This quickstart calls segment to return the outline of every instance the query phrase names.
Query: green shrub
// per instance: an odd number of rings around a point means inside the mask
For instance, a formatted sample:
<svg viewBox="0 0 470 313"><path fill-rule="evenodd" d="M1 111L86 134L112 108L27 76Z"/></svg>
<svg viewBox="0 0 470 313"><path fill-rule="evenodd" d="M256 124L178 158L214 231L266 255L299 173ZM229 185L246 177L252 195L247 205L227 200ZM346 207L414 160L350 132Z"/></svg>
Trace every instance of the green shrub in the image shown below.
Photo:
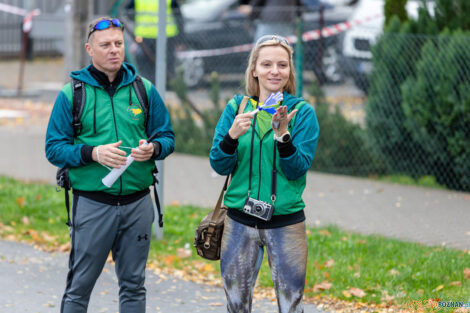
<svg viewBox="0 0 470 313"><path fill-rule="evenodd" d="M470 191L470 52L468 48L470 44L470 33L458 32L451 36L444 34L439 36L437 42L430 41L422 48L422 58L417 64L417 72L416 77L409 77L402 86L403 100L403 107L406 129L411 133L414 142L418 144L428 158L426 164L426 172L433 175L439 184L443 184L453 189Z"/></svg>
<svg viewBox="0 0 470 313"><path fill-rule="evenodd" d="M336 106L333 111L329 110L331 106L326 100L320 88L315 83L311 88L310 92L315 99L315 109L320 128L320 135L314 161L311 168L318 171L341 174L352 175L365 175L380 172L372 158L366 143L364 130L358 125L348 121Z"/></svg>
<svg viewBox="0 0 470 313"><path fill-rule="evenodd" d="M425 9L420 10L418 19L401 23L395 16L385 29L384 33L372 50L374 66L370 79L370 86L368 104L366 111L367 134L375 153L390 174L405 174L415 178L426 175L433 175L437 182L452 188L467 190L468 162L467 150L463 147L468 144L469 133L465 125L465 105L468 87L468 58L457 44L459 39L451 40L451 33L436 41L438 33L445 29L467 29L469 25L470 6L467 0L437 0L434 18ZM467 42L462 34L456 34L460 39Z"/></svg>
<svg viewBox="0 0 470 313"><path fill-rule="evenodd" d="M175 133L175 151L183 153L194 154L204 156L208 156L212 143L215 128L222 111L219 103L220 93L220 85L217 73L212 73L211 78L211 99L213 103L213 108L202 111L201 112L187 96L187 91L186 86L182 77L182 72L179 72L176 78L170 82L171 87L176 93L182 104L182 108L179 110L169 108L172 125Z"/></svg>
<svg viewBox="0 0 470 313"><path fill-rule="evenodd" d="M406 21L408 18L407 12L405 7L407 2L407 0L385 0L384 10L385 20L385 25L388 25L391 20L392 16L397 16L400 20L401 21Z"/></svg>
<svg viewBox="0 0 470 313"><path fill-rule="evenodd" d="M397 17L394 17L376 46L372 48L374 67L370 79L370 87L366 115L367 133L374 153L389 173L405 173L415 178L424 175L424 168L418 167L422 163L423 151L403 124L404 116L401 105L402 101L401 86L406 79L415 72L415 62L419 58L422 41L414 39L401 33L409 33L411 27L410 23L401 24Z"/></svg>
<svg viewBox="0 0 470 313"><path fill-rule="evenodd" d="M466 0L436 0L435 20L437 25L440 30L448 29L453 31L458 29L463 30L470 30L470 1Z"/></svg>

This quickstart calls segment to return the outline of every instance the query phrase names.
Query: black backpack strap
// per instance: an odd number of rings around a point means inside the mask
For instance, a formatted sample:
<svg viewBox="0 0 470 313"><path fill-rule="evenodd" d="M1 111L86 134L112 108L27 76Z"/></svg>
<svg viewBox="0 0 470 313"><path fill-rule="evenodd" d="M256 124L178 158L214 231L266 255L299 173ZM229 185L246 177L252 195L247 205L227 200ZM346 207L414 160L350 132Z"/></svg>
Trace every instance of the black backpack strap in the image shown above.
<svg viewBox="0 0 470 313"><path fill-rule="evenodd" d="M146 130L147 127L147 123L149 118L149 106L147 94L144 83L142 79L139 75L137 75L133 83L133 87L140 104L141 104L144 113L145 120L144 124Z"/></svg>
<svg viewBox="0 0 470 313"><path fill-rule="evenodd" d="M162 228L163 226L163 213L161 209L159 198L156 186L159 182L157 178L158 170L158 169L156 166L155 169L152 174L153 174L153 183L154 199L156 204L158 215L158 219L159 227Z"/></svg>
<svg viewBox="0 0 470 313"><path fill-rule="evenodd" d="M133 87L140 104L144 113L145 121L144 126L146 130L149 118L149 105L148 98L144 83L141 77L137 75L133 83ZM153 174L153 186L154 198L157 209L158 215L158 221L159 227L163 227L163 213L161 209L159 198L156 186L159 182L157 178L158 170L157 166L155 169L152 174Z"/></svg>
<svg viewBox="0 0 470 313"><path fill-rule="evenodd" d="M85 86L83 82L72 78L71 82L72 86L73 99L72 110L73 121L72 123L74 134L74 138L80 134L82 127L80 120L83 112L84 105L86 97Z"/></svg>
<svg viewBox="0 0 470 313"><path fill-rule="evenodd" d="M69 177L69 169L67 168L59 168L57 171L56 177L57 183L56 191L58 192L62 189L66 190L65 191L65 203L67 211L67 220L66 225L71 226L70 212L70 208L69 191L71 188L71 183Z"/></svg>

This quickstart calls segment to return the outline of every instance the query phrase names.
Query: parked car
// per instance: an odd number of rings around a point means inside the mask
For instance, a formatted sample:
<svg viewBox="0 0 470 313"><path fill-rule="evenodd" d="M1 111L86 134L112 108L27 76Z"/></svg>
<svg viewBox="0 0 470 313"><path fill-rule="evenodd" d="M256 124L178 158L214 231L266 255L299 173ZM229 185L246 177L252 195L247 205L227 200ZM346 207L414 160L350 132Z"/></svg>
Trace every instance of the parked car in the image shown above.
<svg viewBox="0 0 470 313"><path fill-rule="evenodd" d="M351 16L350 21L358 21L362 23L345 32L342 42L342 53L339 57L339 63L345 75L353 78L357 87L366 92L368 88L368 81L367 76L372 72L372 55L371 48L376 42L378 37L382 34L384 21L384 0L360 0ZM423 0L408 0L406 6L406 10L410 18L417 18L419 8L423 5ZM434 1L427 0L427 9L432 13L434 8ZM364 21L368 18L372 19L368 21Z"/></svg>
<svg viewBox="0 0 470 313"><path fill-rule="evenodd" d="M249 19L238 11L239 0L189 0L180 7L184 18L184 35L177 47L177 63L184 73L184 79L187 87L195 87L204 81L204 77L214 71L221 73L243 73L247 63L250 46L254 41L255 21ZM342 79L337 60L337 36L331 36L322 39L304 42L304 54L303 63L305 70L312 70L320 82L338 82ZM323 27L346 21L353 8L344 5L334 6L329 4L323 14ZM317 30L321 25L321 15L318 10L314 12L304 8L302 13L304 26L304 31ZM333 2L345 0L329 0Z"/></svg>

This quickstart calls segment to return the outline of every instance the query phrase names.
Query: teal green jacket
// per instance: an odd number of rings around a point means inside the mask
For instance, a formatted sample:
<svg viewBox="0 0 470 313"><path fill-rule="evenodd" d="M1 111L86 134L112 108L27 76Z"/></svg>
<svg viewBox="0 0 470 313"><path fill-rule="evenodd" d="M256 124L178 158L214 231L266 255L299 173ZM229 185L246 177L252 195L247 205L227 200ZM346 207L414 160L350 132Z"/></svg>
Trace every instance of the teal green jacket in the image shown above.
<svg viewBox="0 0 470 313"><path fill-rule="evenodd" d="M277 188L274 215L285 215L301 211L305 206L302 196L306 183L306 174L312 163L314 156L319 134L319 127L315 112L312 106L301 99L284 92L284 100L282 104L287 106L288 112L295 108L299 109L289 127L293 145L296 151L287 157L280 157L277 147L276 150ZM210 154L210 162L212 167L218 174L225 175L232 173L232 180L224 198L224 203L227 207L241 210L248 195L250 159L250 152L252 133L252 127L238 139L238 146L234 154L228 154L221 149L221 143L231 126L236 115L242 96L238 95L229 101L217 124ZM255 123L255 133L253 147L253 158L252 177L250 197L272 204L271 197L271 174L273 167L273 150L275 142L272 128L261 139ZM253 110L249 100L244 112L248 112Z"/></svg>
<svg viewBox="0 0 470 313"><path fill-rule="evenodd" d="M66 84L62 89L57 98L52 111L46 135L46 156L50 162L56 166L69 168L72 188L84 191L101 191L115 195L127 195L148 188L153 182L152 171L155 167L155 160L149 160L145 162L133 162L118 180L108 189L101 181L109 172L109 170L95 161L88 162L83 159L82 150L83 146L97 146L116 142L122 139L122 147L137 147L140 139L145 139L149 137L156 131L158 135L155 141L160 142L161 152L156 159L163 159L174 150L174 133L171 126L169 115L161 98L153 85L147 80L143 78L148 97L149 107L149 118L146 130L144 126L145 116L131 83L136 79L136 71L131 65L124 63L123 67L124 71L122 81L112 97L98 83L86 68L71 73L72 78L85 82L86 99L81 119L82 129L78 136L74 139L72 123L72 90L71 83ZM130 149L121 149L130 154Z"/></svg>

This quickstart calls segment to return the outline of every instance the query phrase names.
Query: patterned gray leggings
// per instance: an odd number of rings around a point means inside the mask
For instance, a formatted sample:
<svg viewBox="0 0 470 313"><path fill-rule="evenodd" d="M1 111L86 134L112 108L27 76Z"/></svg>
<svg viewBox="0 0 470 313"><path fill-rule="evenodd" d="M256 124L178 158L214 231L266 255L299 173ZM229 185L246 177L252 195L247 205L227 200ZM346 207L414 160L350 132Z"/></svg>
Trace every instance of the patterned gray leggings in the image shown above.
<svg viewBox="0 0 470 313"><path fill-rule="evenodd" d="M266 248L272 278L277 298L279 313L303 313L303 306L302 299L305 285L307 252L307 246L304 222L279 228L267 229L258 229L243 225L227 217L225 223L220 264L222 278L227 299L227 308L229 313L251 313L252 306L253 290L263 258L264 248Z"/></svg>

